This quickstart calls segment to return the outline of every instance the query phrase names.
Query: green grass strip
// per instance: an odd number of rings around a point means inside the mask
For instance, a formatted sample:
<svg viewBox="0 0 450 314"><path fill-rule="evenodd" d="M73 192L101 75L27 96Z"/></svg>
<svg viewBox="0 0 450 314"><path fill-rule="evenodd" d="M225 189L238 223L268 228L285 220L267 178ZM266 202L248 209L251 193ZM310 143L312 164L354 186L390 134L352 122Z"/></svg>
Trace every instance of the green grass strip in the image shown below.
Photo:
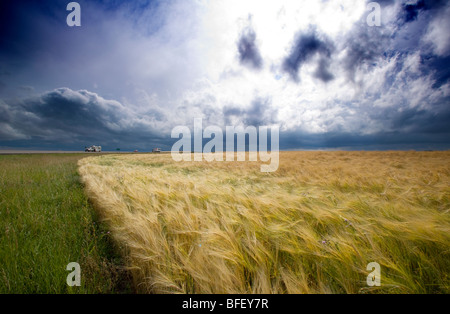
<svg viewBox="0 0 450 314"><path fill-rule="evenodd" d="M77 172L77 161L86 155L80 154L40 154L38 155L10 155L0 156L0 293L41 294L78 293L82 294L101 293L121 293L130 291L130 284L125 271L119 265L124 264L116 254L108 232L98 221L95 213L85 194ZM70 272L65 267L71 262L79 262L81 269L81 287L69 287L65 281Z"/></svg>

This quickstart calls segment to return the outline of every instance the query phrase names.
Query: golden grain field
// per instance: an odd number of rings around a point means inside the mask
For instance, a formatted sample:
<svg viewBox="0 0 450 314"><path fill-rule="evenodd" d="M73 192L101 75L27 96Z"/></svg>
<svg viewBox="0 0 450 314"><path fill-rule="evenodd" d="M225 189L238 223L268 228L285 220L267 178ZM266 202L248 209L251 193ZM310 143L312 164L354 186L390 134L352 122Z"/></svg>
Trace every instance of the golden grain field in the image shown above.
<svg viewBox="0 0 450 314"><path fill-rule="evenodd" d="M261 173L258 162L174 162L170 154L108 155L79 160L79 171L88 194L125 258L138 292L149 293L450 293L450 152L281 152L279 170L273 173ZM371 261L381 265L381 287L368 287L366 280L369 272L366 268Z"/></svg>

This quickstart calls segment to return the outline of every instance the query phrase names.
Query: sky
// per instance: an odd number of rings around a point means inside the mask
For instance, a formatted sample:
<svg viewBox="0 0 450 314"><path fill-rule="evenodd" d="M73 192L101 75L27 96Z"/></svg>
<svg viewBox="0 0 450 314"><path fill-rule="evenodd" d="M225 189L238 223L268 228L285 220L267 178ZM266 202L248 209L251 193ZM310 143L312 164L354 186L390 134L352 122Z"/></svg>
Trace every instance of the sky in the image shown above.
<svg viewBox="0 0 450 314"><path fill-rule="evenodd" d="M368 0L251 0L77 1L81 9L81 26L68 27L66 19L71 12L66 9L69 0L33 1L1 0L0 5L0 149L81 150L90 145L100 145L106 150L131 150L148 151L156 147L169 151L176 139L171 139L172 128L181 125L193 128L194 119L203 118L203 126L279 126L281 150L343 149L348 150L448 150L450 146L450 1L428 0L379 0L381 22L379 26L371 26L366 22L373 12Z"/></svg>

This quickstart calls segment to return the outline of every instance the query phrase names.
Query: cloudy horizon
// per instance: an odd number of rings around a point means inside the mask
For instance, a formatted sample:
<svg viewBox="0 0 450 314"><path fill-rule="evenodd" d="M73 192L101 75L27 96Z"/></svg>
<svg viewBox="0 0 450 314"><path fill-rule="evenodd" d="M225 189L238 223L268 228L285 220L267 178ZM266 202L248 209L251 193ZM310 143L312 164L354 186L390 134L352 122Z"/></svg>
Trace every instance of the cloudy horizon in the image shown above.
<svg viewBox="0 0 450 314"><path fill-rule="evenodd" d="M204 125L262 126L279 125L281 150L336 149L361 150L445 150L450 149L450 3L446 1L416 0L390 0L376 1L381 7L381 26L368 26L368 1L342 0L249 1L226 0L114 1L77 1L81 8L81 27L69 27L66 23L68 1L6 1L0 3L0 149L81 150L87 145L102 145L106 151L115 149L149 151L156 146L168 151L176 140L170 139L171 131L178 124L193 128L194 119L202 117Z"/></svg>

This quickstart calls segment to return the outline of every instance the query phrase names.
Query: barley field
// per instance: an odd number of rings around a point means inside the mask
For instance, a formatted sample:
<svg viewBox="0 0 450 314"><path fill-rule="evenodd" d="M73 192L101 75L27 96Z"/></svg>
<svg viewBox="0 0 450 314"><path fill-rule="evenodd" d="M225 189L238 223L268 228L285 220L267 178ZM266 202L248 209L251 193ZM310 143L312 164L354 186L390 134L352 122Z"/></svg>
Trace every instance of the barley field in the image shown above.
<svg viewBox="0 0 450 314"><path fill-rule="evenodd" d="M450 152L413 152L280 152L280 168L275 173L261 173L259 162L174 162L170 154L112 155L86 158L79 161L79 170L87 194L110 231L131 273L135 289L142 293L290 293L450 293ZM369 287L367 264L375 262L381 266L381 286Z"/></svg>

